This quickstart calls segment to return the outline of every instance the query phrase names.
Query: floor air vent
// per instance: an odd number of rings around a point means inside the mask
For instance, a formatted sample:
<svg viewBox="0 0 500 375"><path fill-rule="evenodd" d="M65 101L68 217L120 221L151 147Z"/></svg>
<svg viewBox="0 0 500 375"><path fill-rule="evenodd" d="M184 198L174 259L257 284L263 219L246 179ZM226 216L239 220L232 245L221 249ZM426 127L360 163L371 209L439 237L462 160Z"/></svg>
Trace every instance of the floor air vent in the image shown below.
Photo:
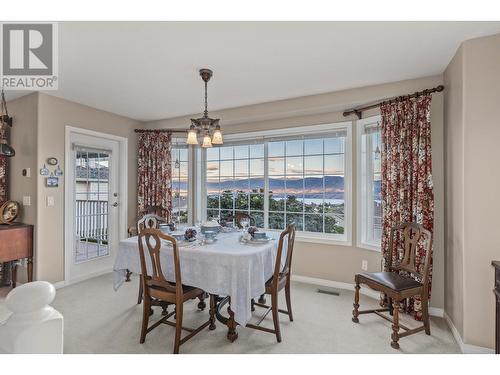
<svg viewBox="0 0 500 375"><path fill-rule="evenodd" d="M336 296L340 296L340 291L336 290L335 290L317 289L317 293L324 294L326 294Z"/></svg>

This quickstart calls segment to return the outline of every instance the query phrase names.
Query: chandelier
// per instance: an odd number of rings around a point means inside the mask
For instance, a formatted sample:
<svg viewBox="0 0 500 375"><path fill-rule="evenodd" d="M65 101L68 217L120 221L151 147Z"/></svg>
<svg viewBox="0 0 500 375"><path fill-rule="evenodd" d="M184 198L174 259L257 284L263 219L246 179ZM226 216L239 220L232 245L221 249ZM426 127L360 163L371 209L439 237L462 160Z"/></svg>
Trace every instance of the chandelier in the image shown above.
<svg viewBox="0 0 500 375"><path fill-rule="evenodd" d="M191 125L189 130L186 144L193 145L199 145L197 136L200 132L203 136L203 141L201 147L206 148L210 148L214 145L219 145L223 144L222 134L219 123L220 119L213 119L208 117L207 100L207 84L213 74L212 70L208 69L202 69L199 71L201 77L205 84L205 108L203 117L195 119L191 119Z"/></svg>

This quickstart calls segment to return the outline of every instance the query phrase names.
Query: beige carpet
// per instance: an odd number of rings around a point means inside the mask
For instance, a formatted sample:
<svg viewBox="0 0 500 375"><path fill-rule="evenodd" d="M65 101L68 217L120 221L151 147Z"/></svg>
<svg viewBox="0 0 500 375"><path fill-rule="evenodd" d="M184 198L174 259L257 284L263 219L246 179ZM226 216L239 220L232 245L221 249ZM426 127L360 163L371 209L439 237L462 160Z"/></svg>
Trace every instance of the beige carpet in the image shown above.
<svg viewBox="0 0 500 375"><path fill-rule="evenodd" d="M432 318L431 326L432 336L427 336L423 332L400 340L401 350L393 350L390 346L390 323L374 315L360 316L360 324L351 323L353 292L340 290L340 297L317 293L315 286L295 282L292 287L292 303L295 322L289 322L286 315L281 314L282 343L277 343L274 335L238 326L239 339L231 344L226 338L227 328L218 322L216 331L204 330L180 348L181 353L375 353L460 353L459 349L445 321L440 318ZM65 316L65 340L64 347L66 353L172 353L175 328L163 324L149 333L144 344L139 344L139 338L142 315L142 305L136 305L137 289L137 276L130 283L126 283L116 292L112 289L113 274L108 274L67 287L58 290L53 306ZM208 318L208 309L200 313L194 301L186 304L184 311L185 326L195 327ZM361 307L376 306L376 301L361 295ZM272 320L269 314L262 324L272 328ZM159 319L161 310L156 310L151 319ZM255 312L255 321L264 310L258 308ZM404 319L408 325L415 325L414 321Z"/></svg>

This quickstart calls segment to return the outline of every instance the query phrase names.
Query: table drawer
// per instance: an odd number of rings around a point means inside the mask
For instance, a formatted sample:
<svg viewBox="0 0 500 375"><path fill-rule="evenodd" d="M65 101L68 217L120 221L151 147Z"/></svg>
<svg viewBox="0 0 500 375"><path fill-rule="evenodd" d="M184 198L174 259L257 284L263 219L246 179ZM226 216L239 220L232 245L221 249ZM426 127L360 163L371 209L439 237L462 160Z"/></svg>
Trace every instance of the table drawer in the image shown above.
<svg viewBox="0 0 500 375"><path fill-rule="evenodd" d="M33 231L31 226L20 226L22 227L3 228L0 231L0 262L12 261L13 260L32 257L33 253L32 244L32 235Z"/></svg>

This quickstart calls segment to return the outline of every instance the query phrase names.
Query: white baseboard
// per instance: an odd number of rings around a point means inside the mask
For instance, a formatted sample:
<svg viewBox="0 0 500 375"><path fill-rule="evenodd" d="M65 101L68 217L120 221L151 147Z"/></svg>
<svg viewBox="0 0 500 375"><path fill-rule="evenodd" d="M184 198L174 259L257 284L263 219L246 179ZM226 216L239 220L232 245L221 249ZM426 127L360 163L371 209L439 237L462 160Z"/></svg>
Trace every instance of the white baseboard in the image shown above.
<svg viewBox="0 0 500 375"><path fill-rule="evenodd" d="M320 286L336 288L341 289L354 291L354 284L323 279L309 277L297 275L292 275L292 280L296 281ZM364 295L372 298L378 300L380 297L380 293L371 289L367 287L362 287L359 292ZM429 307L429 315L439 317L444 317L444 313L443 309L439 308Z"/></svg>
<svg viewBox="0 0 500 375"><path fill-rule="evenodd" d="M444 312L444 317L456 341L460 347L462 353L467 354L493 354L495 353L493 349L464 343L458 331L453 322L446 312Z"/></svg>

